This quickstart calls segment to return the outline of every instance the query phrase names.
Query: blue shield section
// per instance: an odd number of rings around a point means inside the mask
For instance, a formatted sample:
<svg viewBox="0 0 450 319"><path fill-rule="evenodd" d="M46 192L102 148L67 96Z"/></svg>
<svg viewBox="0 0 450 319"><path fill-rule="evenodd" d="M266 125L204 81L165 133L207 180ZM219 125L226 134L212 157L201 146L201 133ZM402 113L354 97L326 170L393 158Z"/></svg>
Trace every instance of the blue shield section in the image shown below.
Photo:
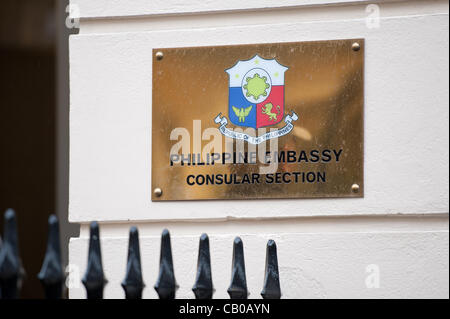
<svg viewBox="0 0 450 319"><path fill-rule="evenodd" d="M251 127L256 128L256 115L257 110L256 105L249 102L243 95L241 87L229 87L229 116L230 120L234 125L247 127ZM252 107L248 115L244 116L244 113L240 113L250 106ZM233 106L238 109L238 115L233 108Z"/></svg>

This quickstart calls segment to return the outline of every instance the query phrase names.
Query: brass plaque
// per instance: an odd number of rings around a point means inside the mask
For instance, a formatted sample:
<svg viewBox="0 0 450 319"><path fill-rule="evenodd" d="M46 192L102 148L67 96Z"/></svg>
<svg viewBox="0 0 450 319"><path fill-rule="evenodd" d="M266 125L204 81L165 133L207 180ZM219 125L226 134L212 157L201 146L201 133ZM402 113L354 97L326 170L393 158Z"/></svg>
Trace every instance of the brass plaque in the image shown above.
<svg viewBox="0 0 450 319"><path fill-rule="evenodd" d="M180 48L162 48L153 50L152 133L152 201L174 200L297 198L363 197L363 148L364 60L364 39L359 39L325 41Z"/></svg>

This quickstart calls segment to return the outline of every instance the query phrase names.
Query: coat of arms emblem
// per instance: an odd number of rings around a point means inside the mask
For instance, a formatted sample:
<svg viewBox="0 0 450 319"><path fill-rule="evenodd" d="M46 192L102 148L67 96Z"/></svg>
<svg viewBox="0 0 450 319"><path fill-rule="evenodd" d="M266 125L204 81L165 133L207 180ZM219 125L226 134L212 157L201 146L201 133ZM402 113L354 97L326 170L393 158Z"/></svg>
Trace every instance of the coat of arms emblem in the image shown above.
<svg viewBox="0 0 450 319"><path fill-rule="evenodd" d="M253 136L243 133L234 132L225 127L229 121L220 114L215 118L215 122L221 125L219 129L225 136L237 139L242 139L247 141L252 144L258 144L269 139L279 137L285 135L291 131L293 127L292 121L298 120L298 116L292 111L292 115L285 115L284 95L285 93L285 73L289 68L281 64L274 59L268 60L256 55L252 58L244 61L239 61L233 66L225 71L229 76L229 97L228 114L231 123L237 126L247 127L251 127L256 129L275 125L281 122L284 118L286 126L276 131L272 131L259 137Z"/></svg>

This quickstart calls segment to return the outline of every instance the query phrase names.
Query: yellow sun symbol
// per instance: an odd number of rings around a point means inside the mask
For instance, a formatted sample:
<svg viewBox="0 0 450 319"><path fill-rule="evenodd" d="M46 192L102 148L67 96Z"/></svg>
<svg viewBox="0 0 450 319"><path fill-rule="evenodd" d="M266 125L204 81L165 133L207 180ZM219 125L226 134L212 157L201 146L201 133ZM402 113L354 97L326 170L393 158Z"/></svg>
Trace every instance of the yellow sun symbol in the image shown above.
<svg viewBox="0 0 450 319"><path fill-rule="evenodd" d="M259 73L255 73L253 77L247 77L246 80L247 83L242 87L247 91L246 96L248 97L253 96L254 100L258 100L260 96L267 96L267 90L270 86L267 82L267 78L266 76L260 77Z"/></svg>

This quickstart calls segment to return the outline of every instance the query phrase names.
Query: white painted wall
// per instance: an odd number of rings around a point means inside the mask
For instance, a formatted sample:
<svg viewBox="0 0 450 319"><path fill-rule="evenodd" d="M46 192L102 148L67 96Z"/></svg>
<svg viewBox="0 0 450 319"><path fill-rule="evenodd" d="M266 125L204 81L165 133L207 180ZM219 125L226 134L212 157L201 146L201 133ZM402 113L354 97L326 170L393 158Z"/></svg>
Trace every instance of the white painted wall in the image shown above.
<svg viewBox="0 0 450 319"><path fill-rule="evenodd" d="M448 73L448 1L374 1L379 5L381 17L377 29L368 23L367 1L321 0L287 1L140 1L73 0L79 7L82 19L80 34L70 38L71 123L70 128L70 221L82 224L80 237L72 240L70 246L70 262L84 271L87 254L87 223L95 219L101 222L105 266L110 283L106 290L106 297L123 297L119 283L124 275L128 227L137 224L141 232L144 275L148 286L145 297L156 297L151 287L156 280L160 232L166 226L172 231L176 272L180 287L179 296L191 298L197 250L197 239L203 231L210 233L217 297L224 297L230 275L232 238L237 235L242 235L246 251L248 280L252 297L258 297L262 287L266 241L270 238L277 239L284 297L448 297L449 136ZM217 201L152 203L150 199L151 185L151 102L152 48L361 38L366 40L365 74L365 197L361 199L270 200L260 201ZM380 289L370 289L365 286L366 266L378 264L381 275ZM82 287L70 289L71 298L85 297Z"/></svg>

